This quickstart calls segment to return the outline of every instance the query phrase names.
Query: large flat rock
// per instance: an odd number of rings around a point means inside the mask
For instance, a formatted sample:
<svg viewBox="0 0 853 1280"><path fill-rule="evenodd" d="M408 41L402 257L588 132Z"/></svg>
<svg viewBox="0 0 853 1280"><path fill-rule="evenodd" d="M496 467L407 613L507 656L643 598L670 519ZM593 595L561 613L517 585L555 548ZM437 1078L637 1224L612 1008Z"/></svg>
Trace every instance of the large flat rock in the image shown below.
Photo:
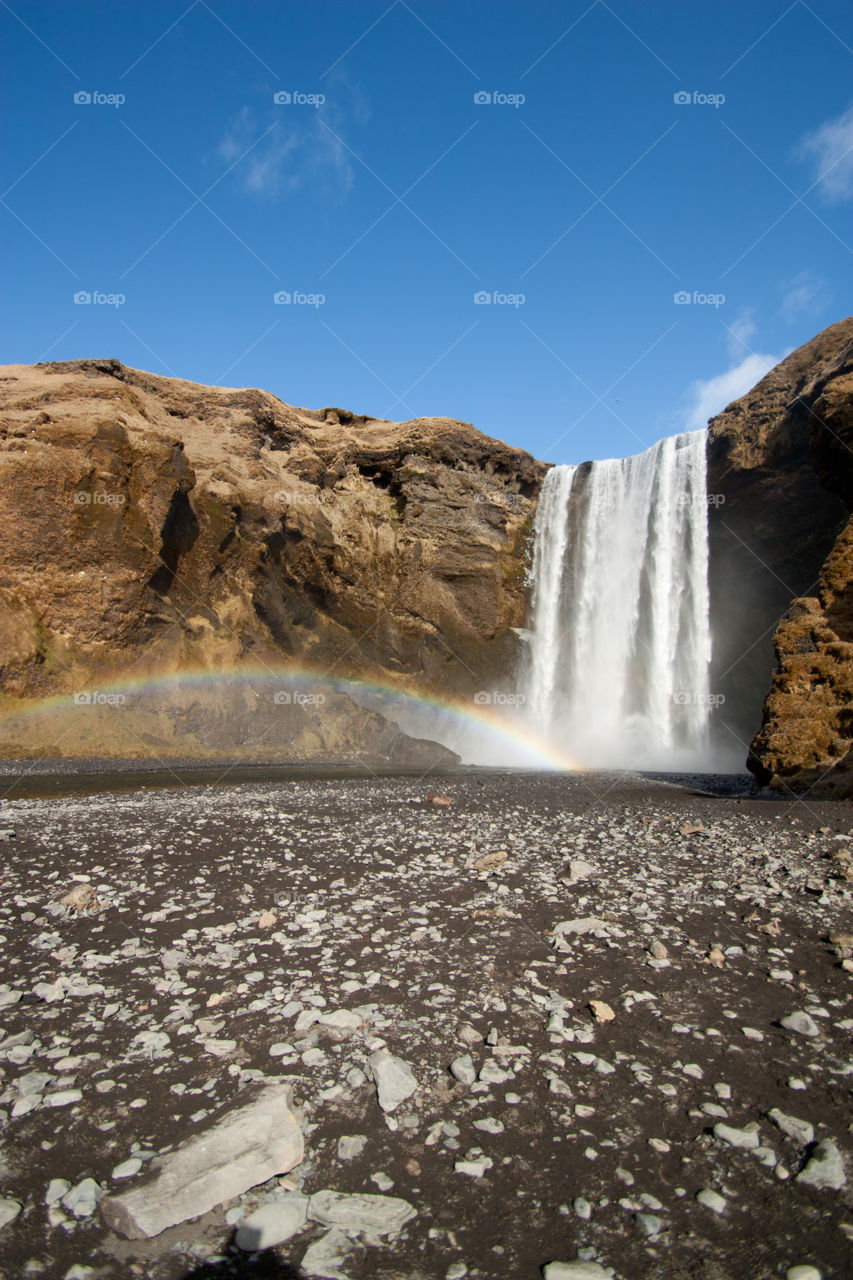
<svg viewBox="0 0 853 1280"><path fill-rule="evenodd" d="M264 1085L250 1100L214 1123L203 1132L152 1165L152 1174L122 1195L106 1197L100 1205L105 1222L118 1233L131 1239L150 1238L181 1222L201 1216L212 1208L275 1176L289 1171L301 1162L305 1146L300 1126L291 1108L291 1096L289 1087L277 1083Z"/></svg>

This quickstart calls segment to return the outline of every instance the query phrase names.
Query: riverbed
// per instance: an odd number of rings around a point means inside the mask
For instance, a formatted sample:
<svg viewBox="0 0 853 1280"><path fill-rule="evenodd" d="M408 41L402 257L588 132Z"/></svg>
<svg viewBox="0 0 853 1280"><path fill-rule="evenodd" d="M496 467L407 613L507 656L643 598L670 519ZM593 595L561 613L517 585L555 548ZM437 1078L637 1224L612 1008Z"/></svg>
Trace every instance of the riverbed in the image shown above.
<svg viewBox="0 0 853 1280"><path fill-rule="evenodd" d="M624 1280L764 1280L810 1262L826 1280L853 1271L850 1108L853 965L844 936L853 933L853 810L845 804L753 795L747 777L454 771L439 778L314 770L246 776L198 767L25 769L7 764L1 815L0 1197L21 1209L0 1231L3 1276L173 1279L243 1275L292 1277L329 1228L310 1218L293 1238L253 1261L232 1240L243 1218L287 1193L328 1190L403 1198L416 1212L398 1236L352 1238L336 1265L350 1280L535 1280L549 1262L590 1259ZM132 1187L159 1158L239 1107L248 1090L270 1077L291 1083L305 1135L305 1159L294 1171L150 1240L126 1241L105 1228L96 1198ZM417 1088L392 1114L382 1110L368 1059L383 1048L407 1064ZM833 1148L838 1186L816 1186L808 1171ZM73 1192L90 1179L97 1190L89 1207ZM69 1189L46 1206L48 1187L60 1179ZM779 1024L802 1012L809 1034Z"/></svg>

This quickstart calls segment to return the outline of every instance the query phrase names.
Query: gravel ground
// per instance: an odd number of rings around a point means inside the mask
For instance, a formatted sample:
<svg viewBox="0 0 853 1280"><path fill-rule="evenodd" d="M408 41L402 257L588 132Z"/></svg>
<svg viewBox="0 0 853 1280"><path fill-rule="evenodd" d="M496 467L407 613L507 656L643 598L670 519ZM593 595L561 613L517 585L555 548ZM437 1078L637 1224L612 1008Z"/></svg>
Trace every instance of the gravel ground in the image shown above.
<svg viewBox="0 0 853 1280"><path fill-rule="evenodd" d="M25 794L9 780L0 819L0 1274L78 1280L341 1276L356 1280L535 1280L551 1262L590 1259L621 1280L767 1280L809 1263L823 1280L853 1275L852 973L853 967L853 809L841 803L751 798L746 779L460 772L439 780L452 805L431 803L429 783L409 777L260 780L229 785L120 787L106 775L88 794ZM96 1201L144 1181L146 1164L238 1109L259 1079L291 1081L305 1137L305 1159L293 1171L150 1240L127 1241L106 1228ZM246 1215L295 1191L328 1190L403 1198L416 1212L398 1234L344 1236L311 1218L288 1242L256 1256L236 1248L235 1230ZM392 1111L381 1108L370 1058L384 1049L408 1065L417 1088Z"/></svg>

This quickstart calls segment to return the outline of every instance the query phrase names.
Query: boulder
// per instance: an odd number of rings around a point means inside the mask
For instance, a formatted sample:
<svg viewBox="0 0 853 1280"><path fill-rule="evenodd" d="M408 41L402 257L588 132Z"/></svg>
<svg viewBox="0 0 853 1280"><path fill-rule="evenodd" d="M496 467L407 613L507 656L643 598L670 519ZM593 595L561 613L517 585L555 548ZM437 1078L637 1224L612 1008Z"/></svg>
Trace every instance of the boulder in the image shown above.
<svg viewBox="0 0 853 1280"><path fill-rule="evenodd" d="M118 1233L130 1239L150 1238L176 1224L202 1215L214 1207L296 1166L303 1158L304 1144L299 1122L291 1109L290 1088L277 1082L262 1085L253 1096L208 1125L206 1129L170 1153L151 1162L148 1176L119 1196L107 1196L101 1202L101 1212L106 1224Z"/></svg>

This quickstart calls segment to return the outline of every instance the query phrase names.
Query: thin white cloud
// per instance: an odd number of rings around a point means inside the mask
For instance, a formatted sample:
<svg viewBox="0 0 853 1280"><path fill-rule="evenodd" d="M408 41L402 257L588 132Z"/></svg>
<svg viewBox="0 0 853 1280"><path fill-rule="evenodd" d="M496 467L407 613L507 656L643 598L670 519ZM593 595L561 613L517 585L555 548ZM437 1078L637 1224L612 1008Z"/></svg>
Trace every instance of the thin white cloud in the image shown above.
<svg viewBox="0 0 853 1280"><path fill-rule="evenodd" d="M779 355L752 352L721 373L704 380L700 379L691 384L687 392L687 418L684 430L704 429L709 419L721 411L734 400L745 394L754 386L777 364L790 352L786 351Z"/></svg>
<svg viewBox="0 0 853 1280"><path fill-rule="evenodd" d="M853 105L836 118L826 121L802 139L797 150L801 157L813 162L813 182L817 183L822 194L827 201L836 203L853 198Z"/></svg>
<svg viewBox="0 0 853 1280"><path fill-rule="evenodd" d="M324 108L296 105L280 105L271 117L274 126L256 146L251 146L269 127L270 119L261 122L249 108L243 108L229 123L218 147L219 156L229 164L246 152L245 158L236 165L235 173L243 189L252 195L277 201L296 191L308 190L323 198L346 195L353 185L354 174L350 156L337 138L322 124ZM331 128L338 133L335 123L330 121Z"/></svg>
<svg viewBox="0 0 853 1280"><path fill-rule="evenodd" d="M727 346L732 359L742 354L744 349L749 350L749 345L756 332L756 327L751 310L743 309L728 327L728 337Z"/></svg>
<svg viewBox="0 0 853 1280"><path fill-rule="evenodd" d="M817 315L828 305L829 297L826 280L809 270L804 270L786 282L785 291L780 306L783 317L790 322L800 318Z"/></svg>

